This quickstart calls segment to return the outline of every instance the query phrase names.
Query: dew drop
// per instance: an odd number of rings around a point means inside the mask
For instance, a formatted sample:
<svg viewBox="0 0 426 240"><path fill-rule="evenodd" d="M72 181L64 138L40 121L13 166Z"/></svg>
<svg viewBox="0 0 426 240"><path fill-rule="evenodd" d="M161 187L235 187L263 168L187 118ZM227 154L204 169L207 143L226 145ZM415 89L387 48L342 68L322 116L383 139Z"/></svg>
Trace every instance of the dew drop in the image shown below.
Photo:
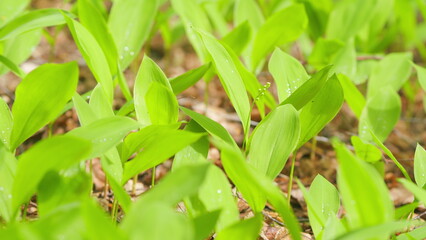
<svg viewBox="0 0 426 240"><path fill-rule="evenodd" d="M217 191L218 194L221 194L222 192L221 188L220 190L219 188Z"/></svg>
<svg viewBox="0 0 426 240"><path fill-rule="evenodd" d="M4 191L4 187L2 186L0 186L0 191Z"/></svg>
<svg viewBox="0 0 426 240"><path fill-rule="evenodd" d="M121 59L119 60L121 60L125 59L124 58L121 54L119 58Z"/></svg>
<svg viewBox="0 0 426 240"><path fill-rule="evenodd" d="M132 50L130 53L131 57L132 56L135 54Z"/></svg>
<svg viewBox="0 0 426 240"><path fill-rule="evenodd" d="M127 46L125 46L124 49L124 51L129 51L129 47Z"/></svg>
<svg viewBox="0 0 426 240"><path fill-rule="evenodd" d="M11 196L13 195L9 194L6 196L10 199L13 197Z"/></svg>

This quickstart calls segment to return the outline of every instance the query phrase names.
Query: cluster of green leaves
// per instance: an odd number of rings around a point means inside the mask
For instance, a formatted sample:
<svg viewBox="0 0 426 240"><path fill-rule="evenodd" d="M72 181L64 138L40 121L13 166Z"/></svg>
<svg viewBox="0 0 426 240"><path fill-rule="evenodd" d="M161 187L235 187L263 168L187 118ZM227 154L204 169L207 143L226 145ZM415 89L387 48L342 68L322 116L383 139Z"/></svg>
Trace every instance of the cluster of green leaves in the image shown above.
<svg viewBox="0 0 426 240"><path fill-rule="evenodd" d="M333 142L339 162L337 188L321 176L317 176L308 191L299 183L307 203L310 223L317 239L386 239L413 226L423 226L400 236L396 239L420 239L426 237L426 228L419 222L404 219L421 203L425 203L426 155L423 147L417 146L415 158L415 183L383 143L392 131L401 114L400 88L407 96L410 88L409 78L414 64L421 87L426 91L426 69L413 63L411 53L381 54L392 46L400 46L407 51L416 49L425 56L423 47L425 22L416 22L416 13L426 14L426 4L412 0L286 0L218 0L214 1L182 0L114 0L109 11L101 0L77 0L70 12L58 9L25 10L30 0L1 0L0 7L0 75L12 70L22 80L16 90L16 97L11 110L4 100L0 98L0 213L1 221L0 237L6 239L204 239L215 233L216 239L256 239L262 226L262 212L267 202L280 214L293 239L301 239L300 227L286 198L273 181L283 169L289 157L308 141L316 136L336 116L345 101L359 120L359 136L352 137L353 153L337 140ZM244 134L244 143L241 149L225 128L208 117L179 106L176 96L203 78L207 82L217 75L241 122ZM67 28L97 83L94 89L81 95L76 92L79 73L78 63L44 64L27 74L18 66L30 56L43 34L53 46L56 40L44 28L54 26L57 32ZM203 65L170 80L158 65L141 51L159 31L167 49L184 37L188 38ZM395 209L383 180L384 163L380 149L389 156L401 170L406 179L400 180L417 197L414 203ZM91 198L92 174L87 172L85 162L99 157L114 196L111 222ZM172 171L157 185L133 202L123 186L131 178L174 157ZM66 133L41 140L22 153L20 145L71 107L76 110L81 126ZM236 201L229 179L254 212L252 218L240 220ZM277 90L278 102L269 90L270 83L262 86L256 75L266 68L271 73ZM38 220L31 223L25 222L26 206L35 193L37 197ZM220 150L224 172L206 158L211 143ZM132 93L122 72L139 63ZM113 110L114 90L118 85L127 101L119 110ZM263 118L254 129L250 128L251 112L256 105ZM125 212L124 220L116 226L118 206ZM176 205L184 202L186 211L176 211ZM299 50L298 60L288 53L293 49ZM180 112L190 118L183 127ZM357 89L360 83L367 87L366 94ZM340 198L345 211L344 217L340 211ZM292 159L291 181L295 164ZM299 59L307 59L303 66Z"/></svg>

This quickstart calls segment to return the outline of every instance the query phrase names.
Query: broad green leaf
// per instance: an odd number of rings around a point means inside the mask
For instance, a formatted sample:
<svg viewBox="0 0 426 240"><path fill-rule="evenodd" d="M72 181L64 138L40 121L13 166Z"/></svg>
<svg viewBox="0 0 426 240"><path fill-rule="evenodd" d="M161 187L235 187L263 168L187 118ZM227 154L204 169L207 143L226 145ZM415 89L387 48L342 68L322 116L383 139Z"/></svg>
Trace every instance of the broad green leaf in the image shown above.
<svg viewBox="0 0 426 240"><path fill-rule="evenodd" d="M219 215L221 211L219 210L215 210L217 211L208 212L204 214L202 214L196 217L192 218L192 220L194 227L194 231L195 231L194 235L194 239L206 239L210 236L213 231L217 221L218 221Z"/></svg>
<svg viewBox="0 0 426 240"><path fill-rule="evenodd" d="M412 182L407 180L408 179L401 179L403 178L397 180L404 185L403 186L413 194L416 198L417 199L424 204L426 203L426 191Z"/></svg>
<svg viewBox="0 0 426 240"><path fill-rule="evenodd" d="M402 206L395 209L395 220L402 220L407 219L409 215L413 213L415 209L419 206L419 202L414 202Z"/></svg>
<svg viewBox="0 0 426 240"><path fill-rule="evenodd" d="M380 92L376 93L373 97L368 100L364 109L361 115L359 125L359 134L360 138L367 141L371 141L371 135L369 131L370 130L375 134L380 141L385 141L388 136L392 131L395 125L400 118L401 108L401 104L399 95L389 86L382 86Z"/></svg>
<svg viewBox="0 0 426 240"><path fill-rule="evenodd" d="M6 23L10 21L20 14L26 7L30 1L31 0L4 0L0 1L0 27L1 27Z"/></svg>
<svg viewBox="0 0 426 240"><path fill-rule="evenodd" d="M133 141L136 141L138 148L135 150L143 150L137 154L137 156L130 161L125 163L123 181L124 182L139 173L155 166L166 160L185 147L196 141L204 135L200 134L192 133L186 131L173 129L154 125L143 128L140 132L134 133Z"/></svg>
<svg viewBox="0 0 426 240"><path fill-rule="evenodd" d="M319 69L323 68L328 65L332 64L334 59L337 55L344 47L345 46L344 42L334 39L329 39L319 38L316 43L308 59L309 64L313 66L315 69Z"/></svg>
<svg viewBox="0 0 426 240"><path fill-rule="evenodd" d="M392 221L394 222L389 222L372 226L366 227L349 232L340 236L335 239L338 240L349 240L370 239L389 239L390 235L399 232L404 231L409 228L421 225L421 222L409 221Z"/></svg>
<svg viewBox="0 0 426 240"><path fill-rule="evenodd" d="M12 205L15 212L19 207L20 205L29 199L36 190L37 186L47 172L52 171L57 171L65 169L78 162L85 159L91 153L91 144L86 140L72 136L56 136L39 142L19 157L16 172L15 179L12 190ZM31 182L27 180L31 178Z"/></svg>
<svg viewBox="0 0 426 240"><path fill-rule="evenodd" d="M173 92L168 88L162 84L158 82L152 81L145 96L145 101L151 124L172 124L177 122L178 118L179 110L179 106L176 98Z"/></svg>
<svg viewBox="0 0 426 240"><path fill-rule="evenodd" d="M8 68L16 75L20 78L24 78L25 76L25 74L22 69L9 59L1 55L0 56L0 62L5 66Z"/></svg>
<svg viewBox="0 0 426 240"><path fill-rule="evenodd" d="M132 204L132 200L130 196L126 191L121 184L121 182L117 182L112 176L110 176L108 172L106 172L106 176L111 187L114 193L114 196L117 200L121 207L125 213L129 212L131 204Z"/></svg>
<svg viewBox="0 0 426 240"><path fill-rule="evenodd" d="M339 80L343 90L345 100L348 105L354 113L358 119L360 118L363 110L366 104L366 102L365 98L352 81L346 75L340 74L339 73L338 78Z"/></svg>
<svg viewBox="0 0 426 240"><path fill-rule="evenodd" d="M171 87L172 88L175 95L177 95L185 90L191 86L192 86L202 78L210 68L212 63L208 63L201 66L197 68L191 70L181 75L174 78L170 79L170 83Z"/></svg>
<svg viewBox="0 0 426 240"><path fill-rule="evenodd" d="M188 218L182 213L176 212L173 208L161 203L150 202L149 204L142 205L137 203L133 204L131 211L127 215L120 227L127 235L125 239L134 240L142 239L157 240L171 239L178 240L184 240L193 239L194 231L192 224ZM176 185L175 188L179 188L181 186ZM167 225L167 229L163 228Z"/></svg>
<svg viewBox="0 0 426 240"><path fill-rule="evenodd" d="M242 123L243 128L245 133L247 134L249 130L250 112L250 105L245 86L240 74L231 56L221 44L211 35L203 32L199 32L202 38L204 45L211 56L217 73L223 87L235 109Z"/></svg>
<svg viewBox="0 0 426 240"><path fill-rule="evenodd" d="M11 135L10 148L15 149L23 142L42 127L57 117L61 112L63 107L72 97L76 89L78 80L78 67L76 62L61 64L45 64L34 70L26 76L18 86L16 90L16 99L12 108L12 112L14 123Z"/></svg>
<svg viewBox="0 0 426 240"><path fill-rule="evenodd" d="M378 161L382 159L382 154L380 150L376 147L373 145L369 143L365 143L362 139L357 136L352 136L351 138L351 142L355 150L356 156L364 161L373 163Z"/></svg>
<svg viewBox="0 0 426 240"><path fill-rule="evenodd" d="M37 192L37 205L38 215L42 217L47 216L53 212L58 208L71 203L80 201L90 195L92 188L91 176L84 169L73 167L73 169L63 174L54 171L50 171L46 173L38 185Z"/></svg>
<svg viewBox="0 0 426 240"><path fill-rule="evenodd" d="M290 232L292 239L299 240L301 239L300 234L300 228L291 208L289 208L287 200L282 193L271 180L262 175L256 174L255 170L251 168L251 166L246 163L239 149L222 141L216 141L215 145L218 145L221 150L221 159L227 176L231 179L255 213L261 212L265 205L267 199L275 209L283 218L287 228Z"/></svg>
<svg viewBox="0 0 426 240"><path fill-rule="evenodd" d="M74 15L68 12L62 10L56 9L40 9L36 10L30 11L14 19L5 25L0 29L0 41L11 38L15 37L23 33L36 29L45 27L58 25L65 24L64 15L65 14L69 17L74 17Z"/></svg>
<svg viewBox="0 0 426 240"><path fill-rule="evenodd" d="M96 114L91 107L84 99L84 98L77 93L75 93L72 99L73 101L74 106L78 116L79 121L81 126L85 126L98 119L97 115Z"/></svg>
<svg viewBox="0 0 426 240"><path fill-rule="evenodd" d="M423 187L426 183L426 153L425 149L418 144L417 145L414 158L414 175L416 182L419 187Z"/></svg>
<svg viewBox="0 0 426 240"><path fill-rule="evenodd" d="M238 55L240 55L247 46L248 45L251 38L251 33L252 35L251 29L247 21L243 23L234 28L233 30L223 37L221 41L227 45Z"/></svg>
<svg viewBox="0 0 426 240"><path fill-rule="evenodd" d="M235 0L234 17L234 25L237 26L247 21L250 26L254 31L252 32L257 32L264 22L264 17L260 8L254 0L237 0L236 2Z"/></svg>
<svg viewBox="0 0 426 240"><path fill-rule="evenodd" d="M240 239L245 240L254 239L258 238L259 233L262 226L263 218L262 214L258 214L253 217L248 219L243 220L217 233L217 237L216 235L215 239L219 240L236 239Z"/></svg>
<svg viewBox="0 0 426 240"><path fill-rule="evenodd" d="M332 7L324 7L328 5L328 6L332 5L332 0L319 0L321 1L315 0L307 0L309 1L304 1L302 2L304 5L306 13L309 19L309 32L313 39L315 40L324 35L324 34L326 27L329 14L330 11ZM326 8L330 8L330 10L329 9Z"/></svg>
<svg viewBox="0 0 426 240"><path fill-rule="evenodd" d="M217 33L221 36L222 36L226 35L229 31L228 22L227 24L226 20L223 15L218 8L218 3L210 1L207 1L202 4L205 13L209 18L209 19Z"/></svg>
<svg viewBox="0 0 426 240"><path fill-rule="evenodd" d="M90 97L89 104L89 105L97 117L97 119L105 118L114 116L114 113L112 109L112 104L109 102L107 97L100 84L97 84L95 88L93 90Z"/></svg>
<svg viewBox="0 0 426 240"><path fill-rule="evenodd" d="M415 68L417 72L418 80L420 84L424 91L426 91L426 69L418 65L414 65Z"/></svg>
<svg viewBox="0 0 426 240"><path fill-rule="evenodd" d="M424 226L417 228L407 233L403 233L397 236L396 240L408 240L425 239L426 237L426 227Z"/></svg>
<svg viewBox="0 0 426 240"><path fill-rule="evenodd" d="M123 164L121 160L120 155L117 149L118 148L113 147L106 151L104 153L101 157L101 162L102 168L105 173L107 173L108 179L114 179L115 182L120 183L121 183L123 174Z"/></svg>
<svg viewBox="0 0 426 240"><path fill-rule="evenodd" d="M85 60L87 65L90 69L94 76L96 80L102 87L108 100L112 103L113 97L113 83L109 68L108 62L102 49L95 38L84 26L72 19L66 16L66 20L70 31L82 55Z"/></svg>
<svg viewBox="0 0 426 240"><path fill-rule="evenodd" d="M13 213L12 206L12 188L15 177L16 169L18 163L13 154L8 151L4 145L0 142L0 214L1 218L8 222L12 220Z"/></svg>
<svg viewBox="0 0 426 240"><path fill-rule="evenodd" d="M91 33L95 38L102 49L104 53L106 58L112 75L115 75L117 71L118 54L116 46L105 19L102 15L101 9L94 3L100 1L86 0L81 0L77 2L78 6L78 15L81 22Z"/></svg>
<svg viewBox="0 0 426 240"><path fill-rule="evenodd" d="M315 74L298 88L287 98L279 105L292 104L296 110L300 110L310 101L314 98L319 91L323 88L327 81L331 66L327 66L329 67L324 68Z"/></svg>
<svg viewBox="0 0 426 240"><path fill-rule="evenodd" d="M113 3L108 21L108 25L117 47L119 55L121 69L126 69L139 53L143 45L148 38L152 28L156 14L157 14L159 5L158 0L120 0Z"/></svg>
<svg viewBox="0 0 426 240"><path fill-rule="evenodd" d="M219 210L217 222L213 227L218 231L238 221L239 219L239 212L229 183L226 176L218 167L211 165L206 174L205 179L197 194L185 200L186 207L190 215L197 217L206 213ZM173 172L175 169L184 168L199 163L207 163L207 155L210 143L207 136L201 138L197 141L178 152L175 156L173 163ZM202 133L206 131L192 119L187 125L185 129L187 131ZM197 204L197 201L201 201L202 204Z"/></svg>
<svg viewBox="0 0 426 240"><path fill-rule="evenodd" d="M88 199L82 202L81 209L81 214L84 220L86 237L90 239L95 239L100 238L105 240L124 239L124 234L113 224L108 216L99 208L98 204L91 199Z"/></svg>
<svg viewBox="0 0 426 240"><path fill-rule="evenodd" d="M373 16L374 12L374 7L377 1L378 0L345 0L337 3L330 15L327 26L326 33L327 38L333 39L337 39L345 41L354 36L368 23Z"/></svg>
<svg viewBox="0 0 426 240"><path fill-rule="evenodd" d="M398 91L410 76L412 67L411 64L412 55L409 53L391 53L382 59L376 66L373 70L371 74L370 78L368 82L367 94L368 98L372 98L377 94L381 93L383 88L388 86L395 91Z"/></svg>
<svg viewBox="0 0 426 240"><path fill-rule="evenodd" d="M217 138L236 148L238 148L237 144L229 133L223 126L211 119L201 114L195 112L183 107L181 107L181 109L184 113L190 117L206 130L208 133Z"/></svg>
<svg viewBox="0 0 426 240"><path fill-rule="evenodd" d="M10 137L13 125L13 120L12 115L8 106L6 102L0 96L0 140L3 146L3 143L6 148L9 148L10 142Z"/></svg>
<svg viewBox="0 0 426 240"><path fill-rule="evenodd" d="M248 163L252 165L258 172L267 176L268 178L273 179L281 172L285 165L290 154L294 151L299 139L300 131L300 126L298 113L293 106L286 104L288 105L279 106L270 113L259 124L255 129L251 138L248 159Z"/></svg>
<svg viewBox="0 0 426 240"><path fill-rule="evenodd" d="M312 100L302 108L299 116L300 122L300 136L298 144L298 148L315 136L334 118L339 111L342 105L344 100L343 91L337 78L334 74L325 84L324 86Z"/></svg>
<svg viewBox="0 0 426 240"><path fill-rule="evenodd" d="M42 35L41 29L36 29L22 34L13 38L0 42L0 52L3 56L8 58L12 62L16 65L20 64L31 56L34 48L38 45L41 39ZM9 72L9 68L1 64L0 63L0 76L8 72Z"/></svg>
<svg viewBox="0 0 426 240"><path fill-rule="evenodd" d="M212 32L212 27L208 18L204 10L200 5L193 0L171 0L172 6L182 20L185 27L186 34L189 40L203 63L209 62L209 54L204 47L201 39L198 33L193 29L201 29L208 32Z"/></svg>
<svg viewBox="0 0 426 240"><path fill-rule="evenodd" d="M344 74L348 76L353 77L356 75L357 69L357 53L355 47L354 41L351 39L350 41L346 42L346 43L335 55L331 60L330 64L334 65L334 70L336 74Z"/></svg>
<svg viewBox="0 0 426 240"><path fill-rule="evenodd" d="M252 72L248 71L232 48L225 44L222 44L230 55L241 77L248 92L254 101L257 107L262 118L264 117L265 113L265 105L269 107L270 109L274 109L276 105L275 100L273 96L265 87L261 85L256 77ZM265 95L259 95L259 88Z"/></svg>
<svg viewBox="0 0 426 240"><path fill-rule="evenodd" d="M344 208L345 207L348 223L351 229L355 229L387 223L393 220L394 216L394 209L392 200L390 198L389 192L382 178L374 168L353 155L342 143L335 142L333 145L336 151L339 164L337 180Z"/></svg>
<svg viewBox="0 0 426 240"><path fill-rule="evenodd" d="M139 124L137 122L130 118L118 116L113 116L115 117L104 118L93 122L87 125L74 129L66 134L74 136L90 141L93 145L93 148L89 158L97 157L103 154L110 149L116 145L131 131L139 128Z"/></svg>
<svg viewBox="0 0 426 240"><path fill-rule="evenodd" d="M290 55L278 48L276 48L272 54L268 65L269 71L273 77L277 87L277 91L279 102L283 102L287 98L307 80L309 79L309 76L301 63L296 59Z"/></svg>
<svg viewBox="0 0 426 240"><path fill-rule="evenodd" d="M152 124L151 119L150 113L148 112L148 108L146 100L146 96L152 82L156 82L171 90L171 86L167 78L163 72L157 64L153 60L146 56L143 59L136 77L134 89L134 100L136 115L139 122L144 126Z"/></svg>
<svg viewBox="0 0 426 240"><path fill-rule="evenodd" d="M321 175L317 175L311 185L309 191L310 198L311 200L308 204L308 214L310 222L316 237L320 234L325 227L325 224L329 221L330 218L337 216L340 206L340 198L337 189ZM321 218L321 221L317 220L313 213L314 210L319 216L317 217ZM324 225L323 225L319 222L322 222Z"/></svg>
<svg viewBox="0 0 426 240"><path fill-rule="evenodd" d="M252 69L256 69L261 61L276 47L295 40L302 34L307 26L308 21L303 4L294 4L276 13L267 19L265 23L260 28L255 37L251 57Z"/></svg>

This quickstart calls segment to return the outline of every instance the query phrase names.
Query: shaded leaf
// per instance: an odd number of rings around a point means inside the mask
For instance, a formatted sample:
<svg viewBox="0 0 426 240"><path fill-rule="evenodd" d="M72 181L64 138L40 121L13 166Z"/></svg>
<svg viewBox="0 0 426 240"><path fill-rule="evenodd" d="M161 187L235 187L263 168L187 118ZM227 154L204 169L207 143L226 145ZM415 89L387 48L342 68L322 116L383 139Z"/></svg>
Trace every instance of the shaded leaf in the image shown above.
<svg viewBox="0 0 426 240"><path fill-rule="evenodd" d="M258 214L253 217L248 219L243 220L217 233L217 235L215 239L222 240L233 239L237 239L246 240L255 239L258 237L261 227L262 227L263 217L261 214Z"/></svg>

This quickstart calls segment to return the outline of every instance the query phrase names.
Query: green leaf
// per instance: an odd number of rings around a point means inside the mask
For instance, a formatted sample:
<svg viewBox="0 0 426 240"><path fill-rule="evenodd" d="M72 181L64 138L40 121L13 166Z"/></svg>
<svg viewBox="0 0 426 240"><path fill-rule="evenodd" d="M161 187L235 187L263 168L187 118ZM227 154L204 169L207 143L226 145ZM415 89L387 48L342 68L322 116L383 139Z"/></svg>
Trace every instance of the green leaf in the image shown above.
<svg viewBox="0 0 426 240"><path fill-rule="evenodd" d="M85 126L98 119L98 118L95 113L91 107L84 99L84 98L77 93L75 93L72 99L73 101L74 106L78 116L79 121L81 126Z"/></svg>
<svg viewBox="0 0 426 240"><path fill-rule="evenodd" d="M328 22L326 32L326 36L331 39L337 39L345 41L354 36L367 24L368 24L374 12L374 7L377 1L378 0L347 0L338 2L331 13Z"/></svg>
<svg viewBox="0 0 426 240"><path fill-rule="evenodd" d="M95 88L93 90L90 97L89 105L97 117L96 119L98 119L110 117L114 116L114 113L112 109L112 105L109 101L103 90L101 85L97 84Z"/></svg>
<svg viewBox="0 0 426 240"><path fill-rule="evenodd" d="M6 23L12 20L22 12L27 6L30 2L30 0L2 0L4 1L0 1L0 16L2 16L0 19L0 27L1 27Z"/></svg>
<svg viewBox="0 0 426 240"><path fill-rule="evenodd" d="M158 0L121 0L119 1L114 1L108 21L108 25L116 44L119 55L121 69L126 69L132 61L136 58L145 42L148 38L154 22L154 19L157 14L159 6Z"/></svg>
<svg viewBox="0 0 426 240"><path fill-rule="evenodd" d="M344 45L345 44L341 41L334 39L329 39L319 38L316 43L308 59L309 64L313 66L316 69L320 69L324 67L333 63L333 61L339 52L343 49Z"/></svg>
<svg viewBox="0 0 426 240"><path fill-rule="evenodd" d="M57 171L65 169L89 156L91 149L91 143L83 139L71 136L56 136L39 142L19 157L19 159L12 191L12 204L14 211L18 210L19 206L30 198L32 194L36 191L37 186L47 172L52 171ZM31 182L27 180L31 178Z"/></svg>
<svg viewBox="0 0 426 240"><path fill-rule="evenodd" d="M142 129L138 132L132 134L133 136L130 143L125 141L126 145L132 144L137 146L136 150L143 150L134 158L130 161L125 163L123 181L124 182L139 173L157 165L171 157L180 150L196 141L204 135L200 134L192 133L185 131L172 129L169 127L163 127L155 125L151 125ZM130 154L133 151L129 151Z"/></svg>
<svg viewBox="0 0 426 240"><path fill-rule="evenodd" d="M195 232L194 237L194 239L200 240L202 239L206 239L210 236L213 231L217 221L218 221L219 215L221 211L219 210L215 210L217 211L208 212L204 214L198 216L192 219L194 227Z"/></svg>
<svg viewBox="0 0 426 240"><path fill-rule="evenodd" d="M321 175L317 175L311 185L309 191L310 199L312 200L308 205L308 214L310 222L316 237L320 234L325 227L325 223L329 221L330 218L337 216L340 206L340 199L339 194L336 188ZM317 213L321 219L322 225L316 218L313 213L314 210Z"/></svg>
<svg viewBox="0 0 426 240"><path fill-rule="evenodd" d="M367 94L368 98L372 98L377 94L381 93L384 87L389 87L396 92L399 90L409 77L411 73L411 63L412 55L409 53L391 53L382 59L376 66L373 70L371 74L370 78L368 82Z"/></svg>
<svg viewBox="0 0 426 240"><path fill-rule="evenodd" d="M70 18L76 17L72 14L63 10L55 9L40 9L28 12L16 18L8 23L0 29L0 41L11 38L15 37L23 33L36 29L51 26L60 25L65 23L63 14L65 14Z"/></svg>
<svg viewBox="0 0 426 240"><path fill-rule="evenodd" d="M376 147L373 145L369 143L365 143L362 139L357 136L352 136L351 138L351 142L354 147L357 157L367 162L369 162L373 163L378 161L382 159L382 154L380 150Z"/></svg>
<svg viewBox="0 0 426 240"><path fill-rule="evenodd" d="M247 21L250 27L255 31L252 32L257 32L258 30L263 24L265 20L261 10L256 1L252 0L236 0L235 2L234 17L234 24L235 26L240 25Z"/></svg>
<svg viewBox="0 0 426 240"><path fill-rule="evenodd" d="M12 206L12 188L15 177L16 169L18 163L16 159L13 154L8 151L2 143L0 143L0 187L1 191L0 192L0 214L1 218L8 222L12 220L13 213Z"/></svg>
<svg viewBox="0 0 426 240"><path fill-rule="evenodd" d="M418 144L417 145L414 158L414 175L416 182L419 187L423 187L426 183L426 153L425 149Z"/></svg>
<svg viewBox="0 0 426 240"><path fill-rule="evenodd" d="M169 124L176 123L178 119L179 110L179 106L176 98L173 92L162 84L158 82L152 82L149 87L146 93L145 97L145 101L151 124Z"/></svg>
<svg viewBox="0 0 426 240"><path fill-rule="evenodd" d="M245 86L240 74L231 56L226 50L212 35L199 31L198 33L201 35L204 45L211 56L217 73L223 87L235 109L242 123L243 127L245 133L248 133L249 127L250 115L249 117L250 109L250 105Z"/></svg>
<svg viewBox="0 0 426 240"><path fill-rule="evenodd" d="M297 144L298 148L315 136L334 118L339 111L342 105L344 100L343 91L337 78L334 74L325 84L324 86L312 100L302 108L299 116L300 120L300 127L301 131L298 146Z"/></svg>
<svg viewBox="0 0 426 240"><path fill-rule="evenodd" d="M233 30L223 37L221 41L230 47L236 53L234 54L240 55L249 43L249 42L251 38L251 30L250 26L247 21L243 23L234 28Z"/></svg>
<svg viewBox="0 0 426 240"><path fill-rule="evenodd" d="M64 64L45 64L39 67L27 75L18 86L16 90L16 99L12 108L12 112L14 123L11 135L10 148L15 149L23 142L42 127L57 117L61 112L64 106L72 97L76 90L78 79L78 67L76 61Z"/></svg>
<svg viewBox="0 0 426 240"><path fill-rule="evenodd" d="M298 143L300 132L300 126L298 113L292 105L283 105L276 108L264 118L254 130L250 144L250 150L248 156L248 163L252 165L258 172L267 176L268 178L273 179L282 171L289 156L294 150Z"/></svg>
<svg viewBox="0 0 426 240"><path fill-rule="evenodd" d="M292 104L296 110L302 109L307 103L313 99L316 95L323 87L327 81L331 66L329 66L324 68L315 74L298 88L290 96L280 103L280 105Z"/></svg>
<svg viewBox="0 0 426 240"><path fill-rule="evenodd" d="M354 113L358 119L359 119L366 104L366 102L365 98L352 81L346 75L340 74L339 73L338 78L339 80L343 90L345 100L348 105Z"/></svg>
<svg viewBox="0 0 426 240"><path fill-rule="evenodd" d="M426 91L426 69L418 65L414 65L415 68L417 72L418 80L420 84L424 91Z"/></svg>
<svg viewBox="0 0 426 240"><path fill-rule="evenodd" d="M252 69L256 69L261 61L276 47L295 40L302 34L307 26L308 20L305 10L302 4L295 4L280 11L269 17L259 30L255 38L251 57Z"/></svg>
<svg viewBox="0 0 426 240"><path fill-rule="evenodd" d="M404 231L408 228L416 226L421 225L421 223L413 221L394 221L367 227L355 230L338 237L336 240L348 240L371 239L389 239L390 235L399 232Z"/></svg>
<svg viewBox="0 0 426 240"><path fill-rule="evenodd" d="M276 48L272 54L268 65L269 71L272 75L276 83L279 102L283 102L287 98L307 80L309 79L309 76L301 63L296 59L290 55L278 48Z"/></svg>
<svg viewBox="0 0 426 240"><path fill-rule="evenodd" d="M413 193L413 195L420 201L418 202L426 203L426 191L412 182L407 180L408 179L398 179L399 182L403 184L404 187L408 190Z"/></svg>
<svg viewBox="0 0 426 240"><path fill-rule="evenodd" d="M333 145L336 151L339 164L337 180L341 196L346 212L348 223L351 229L356 229L381 224L388 223L394 219L394 210L393 203L390 198L389 192L379 173L374 168L353 155L342 143L335 142Z"/></svg>
<svg viewBox="0 0 426 240"><path fill-rule="evenodd" d="M282 193L271 180L262 175L256 174L255 170L250 167L245 161L239 149L222 141L216 141L220 139L216 139L215 143L221 150L221 159L227 176L231 179L255 213L261 212L265 205L267 199L275 209L283 218L287 228L290 232L293 239L300 240L300 228L291 208L289 208L287 200Z"/></svg>
<svg viewBox="0 0 426 240"><path fill-rule="evenodd" d="M102 87L108 100L112 103L113 97L113 83L109 68L108 62L102 49L95 38L84 26L72 19L68 17L66 17L67 24L76 44L80 51L87 64L94 76L96 80Z"/></svg>
<svg viewBox="0 0 426 240"><path fill-rule="evenodd" d="M396 240L409 240L422 239L426 238L426 227L424 226L417 228L407 233L403 233L397 236Z"/></svg>
<svg viewBox="0 0 426 240"><path fill-rule="evenodd" d="M209 20L207 15L202 7L198 4L194 4L194 0L171 0L172 6L177 13L180 17L185 27L186 34L194 49L199 57L203 63L210 61L208 53L204 47L200 35L193 29L201 29L208 32L212 32L212 27Z"/></svg>
<svg viewBox="0 0 426 240"><path fill-rule="evenodd" d="M185 205L190 215L196 218L203 215L206 211L209 212L219 210L216 228L216 221L212 229L214 228L218 231L238 221L239 219L239 212L228 180L225 174L217 167L211 164L206 174L205 179L197 194L185 200ZM207 136L201 138L197 141L178 152L175 156L173 163L173 172L175 169L184 168L199 163L208 163L207 156L210 143ZM185 128L185 131L200 133L202 133L206 131L192 119ZM200 205L197 201L201 201Z"/></svg>
<svg viewBox="0 0 426 240"><path fill-rule="evenodd" d="M113 38L108 27L105 19L102 15L101 9L94 3L100 1L86 0L82 0L77 2L78 6L78 12L79 18L81 22L90 32L96 39L104 54L106 58L112 75L116 74L117 70L118 52Z"/></svg>
<svg viewBox="0 0 426 240"><path fill-rule="evenodd" d="M208 133L217 138L236 148L238 148L237 144L229 133L223 126L209 118L201 114L195 112L183 107L181 107L181 109L184 113L190 117L206 130Z"/></svg>
<svg viewBox="0 0 426 240"><path fill-rule="evenodd" d="M245 240L254 239L258 238L261 227L262 227L263 217L261 214L258 214L253 217L248 219L243 220L217 233L217 235L215 239L219 240L236 239L240 239Z"/></svg>
<svg viewBox="0 0 426 240"><path fill-rule="evenodd" d="M6 148L9 148L10 144L10 137L13 125L13 120L12 115L9 108L7 104L3 99L4 98L0 98L0 142L6 146Z"/></svg>
<svg viewBox="0 0 426 240"><path fill-rule="evenodd" d="M363 111L360 118L359 127L359 134L360 138L367 141L371 141L372 139L369 129L374 133L381 142L385 141L388 136L392 131L400 117L401 111L401 104L399 95L389 86L385 86L371 98L367 102L366 106Z"/></svg>
<svg viewBox="0 0 426 240"><path fill-rule="evenodd" d="M134 89L134 100L136 115L139 122L144 126L152 124L151 121L151 116L148 109L146 98L147 93L152 82L156 82L162 85L170 90L172 90L171 86L167 78L163 72L157 64L153 60L146 56L143 59L136 77Z"/></svg>
<svg viewBox="0 0 426 240"><path fill-rule="evenodd" d="M113 116L115 117L104 118L93 122L87 125L74 129L66 134L74 136L90 141L93 145L93 148L89 158L97 157L103 154L110 149L116 145L131 131L136 129L140 126L137 122L130 118L118 116Z"/></svg>
<svg viewBox="0 0 426 240"><path fill-rule="evenodd" d="M167 239L182 240L193 239L194 231L191 221L183 214L178 212L164 204L160 203L151 202L148 204L143 205L135 203L123 222L120 226L123 232L127 233L128 237L124 239L136 240L140 239L161 240ZM167 226L166 230L161 226ZM181 187L177 185L174 187L178 188Z"/></svg>
<svg viewBox="0 0 426 240"><path fill-rule="evenodd" d="M170 79L170 83L171 87L172 88L175 95L177 95L185 90L191 86L192 86L202 78L211 67L211 63L209 63L201 66L197 68L191 70L181 75L174 78Z"/></svg>
<svg viewBox="0 0 426 240"><path fill-rule="evenodd" d="M0 62L5 66L8 68L16 75L20 78L24 78L25 76L25 74L22 69L9 59L1 55L0 56Z"/></svg>

